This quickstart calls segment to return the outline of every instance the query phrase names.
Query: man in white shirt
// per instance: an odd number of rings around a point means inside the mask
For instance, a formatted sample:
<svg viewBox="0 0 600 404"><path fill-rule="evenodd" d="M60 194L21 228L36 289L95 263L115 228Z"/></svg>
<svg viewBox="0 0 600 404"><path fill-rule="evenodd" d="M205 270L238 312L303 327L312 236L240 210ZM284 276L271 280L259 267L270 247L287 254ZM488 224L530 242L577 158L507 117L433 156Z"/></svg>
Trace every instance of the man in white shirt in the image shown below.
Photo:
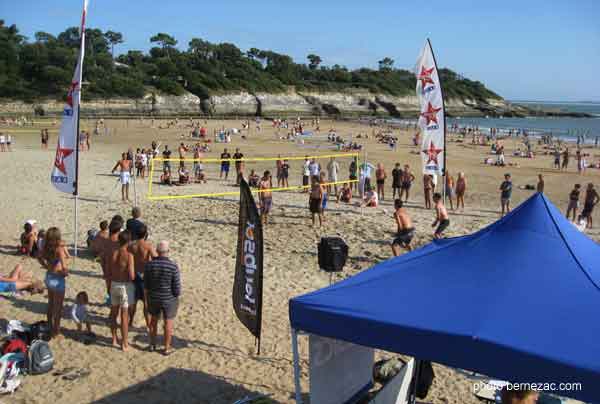
<svg viewBox="0 0 600 404"><path fill-rule="evenodd" d="M328 178L330 182L336 183L338 180L339 164L335 159L335 157L332 157L327 167L328 173ZM335 195L337 196L338 189L337 188L337 184L334 184ZM328 193L332 192L331 191L331 187L332 186L328 185Z"/></svg>
<svg viewBox="0 0 600 404"><path fill-rule="evenodd" d="M310 162L308 158L309 157L305 157L305 160L303 164L303 177L302 184L304 188L303 187L303 192L308 192L309 185L310 169Z"/></svg>
<svg viewBox="0 0 600 404"><path fill-rule="evenodd" d="M310 176L313 177L313 176L317 176L317 178L320 174L320 165L313 159L312 159L309 165Z"/></svg>

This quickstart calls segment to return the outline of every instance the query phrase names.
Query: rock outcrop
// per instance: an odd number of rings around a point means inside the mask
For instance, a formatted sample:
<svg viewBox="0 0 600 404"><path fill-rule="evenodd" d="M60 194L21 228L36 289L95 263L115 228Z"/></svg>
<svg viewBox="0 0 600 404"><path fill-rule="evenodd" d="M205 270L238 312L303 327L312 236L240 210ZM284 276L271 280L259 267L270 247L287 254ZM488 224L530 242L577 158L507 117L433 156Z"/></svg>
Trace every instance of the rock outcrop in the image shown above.
<svg viewBox="0 0 600 404"><path fill-rule="evenodd" d="M275 117L316 115L341 117L356 116L388 116L414 118L418 113L418 102L416 96L394 96L370 93L364 90L322 93L312 92L298 92L291 89L287 92L275 94L267 93L259 93L253 94L246 92L213 95L204 99L190 93L179 96L165 95L150 93L140 99L114 98L102 100L84 100L81 107L83 116L127 116L144 115L165 116L255 116ZM447 116L525 116L539 114L539 111L533 111L523 106L513 105L501 99L489 99L484 102L473 99L464 99L453 98L446 100ZM47 100L31 103L16 101L0 101L0 114L21 115L61 115L64 103L57 100ZM555 111L546 113L556 115Z"/></svg>

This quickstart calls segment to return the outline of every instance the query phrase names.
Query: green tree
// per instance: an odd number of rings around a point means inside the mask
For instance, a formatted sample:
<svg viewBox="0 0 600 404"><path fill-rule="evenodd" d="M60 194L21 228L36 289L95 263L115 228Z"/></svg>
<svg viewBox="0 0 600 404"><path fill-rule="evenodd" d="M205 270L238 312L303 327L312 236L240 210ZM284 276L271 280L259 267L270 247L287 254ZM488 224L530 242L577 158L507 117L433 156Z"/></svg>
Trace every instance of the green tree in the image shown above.
<svg viewBox="0 0 600 404"><path fill-rule="evenodd" d="M111 46L111 55L114 60L114 46L120 44L124 42L122 34L119 32L109 30L104 33L104 36Z"/></svg>
<svg viewBox="0 0 600 404"><path fill-rule="evenodd" d="M160 44L162 49L166 52L168 57L170 58L170 54L169 50L177 45L177 40L173 37L165 33L159 33L150 38L150 43L156 43Z"/></svg>
<svg viewBox="0 0 600 404"><path fill-rule="evenodd" d="M391 71L393 67L394 61L394 60L388 57L386 57L379 61L378 60L379 70L382 71Z"/></svg>
<svg viewBox="0 0 600 404"><path fill-rule="evenodd" d="M307 57L310 63L309 64L309 68L313 70L317 69L317 68L320 64L322 61L322 59L317 55L313 54L309 54Z"/></svg>

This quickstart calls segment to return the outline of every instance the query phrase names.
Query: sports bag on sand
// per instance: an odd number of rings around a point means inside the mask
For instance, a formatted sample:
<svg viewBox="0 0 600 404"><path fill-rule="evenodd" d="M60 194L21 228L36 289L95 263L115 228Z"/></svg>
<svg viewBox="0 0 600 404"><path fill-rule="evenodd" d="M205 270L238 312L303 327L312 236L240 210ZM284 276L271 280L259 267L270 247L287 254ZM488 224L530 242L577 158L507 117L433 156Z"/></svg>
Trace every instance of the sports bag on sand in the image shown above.
<svg viewBox="0 0 600 404"><path fill-rule="evenodd" d="M53 369L54 363L54 358L49 345L46 341L40 340L34 340L30 346L27 358L26 366L28 373L33 375L46 373Z"/></svg>

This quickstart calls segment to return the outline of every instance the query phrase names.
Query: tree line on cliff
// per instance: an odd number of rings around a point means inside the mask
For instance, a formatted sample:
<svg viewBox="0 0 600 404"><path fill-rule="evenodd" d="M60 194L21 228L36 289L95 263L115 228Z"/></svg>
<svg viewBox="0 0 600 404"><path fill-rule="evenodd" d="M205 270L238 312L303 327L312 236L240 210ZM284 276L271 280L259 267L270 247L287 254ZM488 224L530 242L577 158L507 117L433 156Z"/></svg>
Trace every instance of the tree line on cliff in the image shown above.
<svg viewBox="0 0 600 404"><path fill-rule="evenodd" d="M146 53L134 49L115 57L114 47L124 42L123 34L89 27L86 31L86 60L84 72L86 98L130 97L139 98L152 91L181 96L186 90L204 99L214 94L242 91L280 93L292 87L299 91L316 91L325 92L361 89L374 93L400 96L414 94L415 76L411 71L394 68L394 62L389 56L378 62L378 69L362 68L352 70L340 65L324 66L320 55L308 54L306 64L296 63L290 56L267 50L252 48L244 52L232 43L214 44L199 38L193 38L188 44L187 50L179 50L176 39L166 33L158 33L149 39L154 46ZM56 36L46 32L36 32L33 40L22 36L15 25L8 26L0 19L0 97L29 101L48 97L63 98L71 79L79 45L78 27L70 27ZM448 69L439 69L447 97L469 98L481 101L499 96L485 87L481 82L469 80Z"/></svg>

